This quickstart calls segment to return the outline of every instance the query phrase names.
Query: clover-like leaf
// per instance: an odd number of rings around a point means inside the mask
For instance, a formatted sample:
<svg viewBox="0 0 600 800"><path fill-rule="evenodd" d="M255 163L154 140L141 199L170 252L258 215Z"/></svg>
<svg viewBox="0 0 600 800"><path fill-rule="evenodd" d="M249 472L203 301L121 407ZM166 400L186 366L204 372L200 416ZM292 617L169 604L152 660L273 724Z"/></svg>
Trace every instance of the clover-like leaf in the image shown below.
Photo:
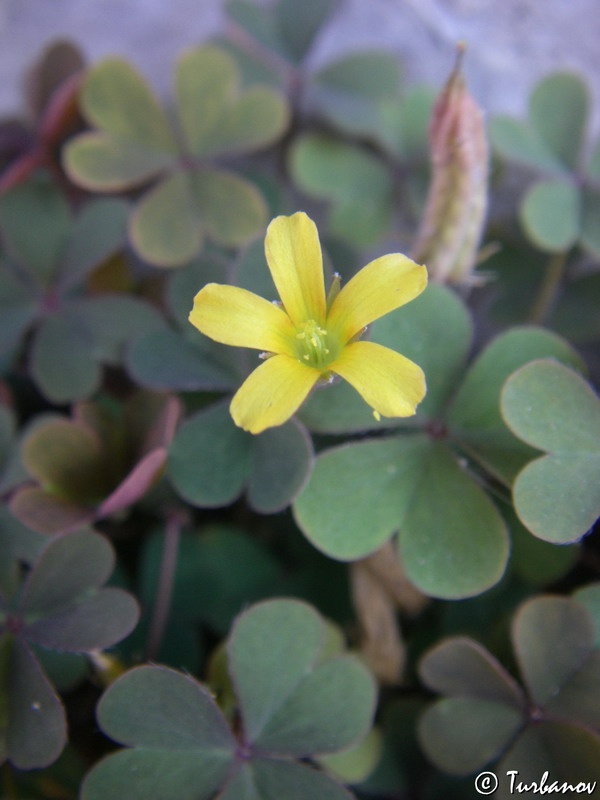
<svg viewBox="0 0 600 800"><path fill-rule="evenodd" d="M596 647L596 627L592 616L586 607L575 599L549 596L538 596L522 604L513 621L512 636L515 650L523 677L532 698L543 714L553 718L559 718L590 726L597 732L600 724L600 704L598 696L600 653Z"/></svg>
<svg viewBox="0 0 600 800"><path fill-rule="evenodd" d="M233 422L226 405L219 404L201 411L191 417L181 426L170 448L168 470L169 476L179 494L190 503L203 507L217 507L231 503L246 488L251 506L264 513L273 513L287 506L304 485L312 464L312 446L309 438L301 425L294 421L267 431L259 436L250 435L238 428Z"/></svg>
<svg viewBox="0 0 600 800"><path fill-rule="evenodd" d="M194 156L205 158L218 155L252 151L270 143L282 133L287 123L288 115L286 103L282 94L269 87L259 85L241 90L239 70L231 56L220 47L209 45L185 52L178 64L176 78L178 109L189 150Z"/></svg>
<svg viewBox="0 0 600 800"><path fill-rule="evenodd" d="M21 487L11 500L11 508L18 518L36 530L51 533L71 530L94 519L112 514L138 500L155 481L166 460L166 447L172 438L180 411L176 398L162 397L143 392L133 396L114 418L94 404L82 404L74 408L74 420L55 418L39 425L27 435L22 446L25 466L37 485ZM123 442L128 442L129 450L128 457L123 459Z"/></svg>
<svg viewBox="0 0 600 800"><path fill-rule="evenodd" d="M308 102L323 116L345 132L360 136L372 136L377 134L386 103L399 102L399 94L400 86L398 61L392 54L379 51L364 51L348 55L313 74L308 93Z"/></svg>
<svg viewBox="0 0 600 800"><path fill-rule="evenodd" d="M82 107L89 121L99 129L75 137L64 150L65 169L73 180L88 188L101 191L122 190L137 186L160 176L160 180L139 202L130 219L130 237L137 252L150 263L165 267L180 266L192 260L202 248L207 236L228 247L236 247L252 238L266 223L266 205L261 193L251 182L233 172L213 167L207 159L248 152L270 144L284 131L288 117L287 104L280 92L261 84L242 89L239 68L227 50L213 44L187 51L178 63L176 74L176 103L183 136L175 135L166 116L150 88L133 67L121 59L105 59L89 71L82 88Z"/></svg>
<svg viewBox="0 0 600 800"><path fill-rule="evenodd" d="M303 756L313 753L325 753L343 749L366 733L374 709L375 693L372 678L356 659L347 655L322 661L325 628L318 615L306 604L292 600L264 601L241 615L234 625L228 645L229 663L244 722L244 732L247 743L267 752ZM265 637L273 630L278 631L277 639L265 647Z"/></svg>
<svg viewBox="0 0 600 800"><path fill-rule="evenodd" d="M582 362L577 354L566 341L546 330L533 327L516 327L496 337L479 355L470 367L462 384L453 399L447 418L447 423L458 443L462 447L496 477L507 484L511 483L519 469L534 455L534 450L511 434L502 419L500 411L500 392L505 381L514 370L536 358L552 358L579 368Z"/></svg>
<svg viewBox="0 0 600 800"><path fill-rule="evenodd" d="M155 326L161 321L159 313L141 299L125 298L121 305L128 308L111 309L119 312L109 327L94 325L94 310L107 301L101 294L93 298L82 297L83 284L90 274L124 246L128 205L121 200L105 199L90 201L73 219L65 197L58 186L42 175L6 192L0 205L0 225L9 245L9 262L0 273L0 330L3 340L0 346L0 357L10 358L18 355L20 341L33 326L28 355L30 373L38 387L49 400L59 404L88 398L99 386L102 378L101 363L120 363L120 353L116 355L117 345L122 349L126 341ZM109 338L116 346L107 355L105 343ZM125 322L120 318L123 311L128 311Z"/></svg>
<svg viewBox="0 0 600 800"><path fill-rule="evenodd" d="M522 604L513 618L512 637L514 648L528 692L529 700L508 674L484 648L469 639L461 638L446 640L427 653L421 663L421 677L433 689L447 695L425 710L418 725L421 743L430 759L445 771L457 774L467 774L500 757L501 761L495 772L508 778L512 769L519 779L539 781L546 770L554 780L584 780L598 777L599 725L598 681L600 654L596 646L596 628L592 616L582 602L565 597L537 596ZM499 797L512 795L509 782L500 780Z"/></svg>
<svg viewBox="0 0 600 800"><path fill-rule="evenodd" d="M560 252L569 249L576 241L580 233L581 219L581 196L577 187L568 181L553 180L539 181L527 191L520 209L521 221L529 238L541 249L552 252Z"/></svg>
<svg viewBox="0 0 600 800"><path fill-rule="evenodd" d="M583 145L588 113L589 99L587 87L578 74L567 72L555 72L543 78L536 86L530 98L529 111L532 124L552 153L569 168L578 169L581 149ZM557 108L561 108L561 114L556 113Z"/></svg>
<svg viewBox="0 0 600 800"><path fill-rule="evenodd" d="M423 591L433 596L449 598L466 597L480 592L496 583L502 575L508 556L507 532L498 511L480 487L458 464L446 444L423 434L343 445L326 451L318 456L308 484L294 503L294 513L298 524L313 544L332 557L344 560L358 559L374 551L399 529L399 547L409 578ZM435 509L444 508L444 526L441 532Z"/></svg>
<svg viewBox="0 0 600 800"><path fill-rule="evenodd" d="M352 656L327 654L324 622L310 606L295 600L269 600L248 609L234 623L227 646L228 664L238 698L242 724L236 739L210 693L190 677L164 667L150 666L136 668L117 680L105 693L98 707L98 721L107 734L131 749L111 754L93 768L83 783L82 800L99 800L109 795L118 800L158 800L170 795L187 800L210 800L215 796L238 800L267 800L282 797L298 800L351 800L351 795L333 779L294 759L314 755L321 751L337 751L365 735L371 722L375 700L375 684L364 666Z"/></svg>
<svg viewBox="0 0 600 800"><path fill-rule="evenodd" d="M502 393L502 413L512 431L529 444L550 453L527 464L516 477L513 492L516 511L525 526L537 536L550 542L561 543L575 541L586 533L600 513L600 450L597 445L600 440L600 402L592 389L578 374L561 364L552 361L538 360L519 368L507 381Z"/></svg>
<svg viewBox="0 0 600 800"><path fill-rule="evenodd" d="M0 706L3 710L0 736L3 741L2 751L16 766L26 769L45 766L58 758L66 739L66 724L62 706L40 665L32 648L36 646L70 652L85 652L111 646L129 633L136 624L139 612L136 601L122 589L102 587L114 567L114 553L109 542L103 536L84 530L71 533L51 541L43 548L25 579L21 588L10 600L0 599Z"/></svg>
<svg viewBox="0 0 600 800"><path fill-rule="evenodd" d="M331 201L329 230L352 243L361 246L374 243L391 225L392 189L391 176L382 161L362 148L323 134L309 133L303 135L296 140L290 152L290 170L298 187L311 196Z"/></svg>
<svg viewBox="0 0 600 800"><path fill-rule="evenodd" d="M65 247L71 230L72 220L70 209L64 196L57 188L48 174L42 171L28 181L17 185L0 197L0 225L10 257L30 274L30 278L37 280L44 286L50 284L55 275L58 263ZM32 230L36 230L36 236L31 235Z"/></svg>

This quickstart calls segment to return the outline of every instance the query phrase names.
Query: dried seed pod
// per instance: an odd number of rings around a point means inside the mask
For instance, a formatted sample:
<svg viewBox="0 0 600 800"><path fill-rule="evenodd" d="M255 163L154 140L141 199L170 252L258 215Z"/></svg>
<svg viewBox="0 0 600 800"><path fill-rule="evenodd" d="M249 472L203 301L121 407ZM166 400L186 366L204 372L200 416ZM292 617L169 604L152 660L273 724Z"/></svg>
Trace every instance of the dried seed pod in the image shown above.
<svg viewBox="0 0 600 800"><path fill-rule="evenodd" d="M426 264L432 280L444 283L468 283L477 260L477 253L486 216L488 187L489 151L482 112L467 88L462 71L462 63L465 47L459 43L456 65L435 104L430 127L432 177L424 214L411 255L417 262Z"/></svg>

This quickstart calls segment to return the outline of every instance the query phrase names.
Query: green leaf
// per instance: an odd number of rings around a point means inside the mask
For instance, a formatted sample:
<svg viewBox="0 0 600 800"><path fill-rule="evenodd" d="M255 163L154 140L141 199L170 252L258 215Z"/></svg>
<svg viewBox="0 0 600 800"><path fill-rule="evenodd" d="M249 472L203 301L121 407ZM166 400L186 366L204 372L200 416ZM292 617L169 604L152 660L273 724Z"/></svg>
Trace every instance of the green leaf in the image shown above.
<svg viewBox="0 0 600 800"><path fill-rule="evenodd" d="M303 486L312 463L312 445L304 430L294 420L256 436L245 433L233 423L226 405L220 404L200 412L189 419L180 427L171 447L169 461L169 474L177 491L190 503L204 507L216 507L233 501L247 485L250 504L262 513L273 513L287 506Z"/></svg>
<svg viewBox="0 0 600 800"><path fill-rule="evenodd" d="M101 442L97 436L85 426L67 419L57 418L45 422L29 433L22 444L22 460L29 474L37 480L44 490L53 491L65 498L86 502L95 498L101 486L107 481L103 471Z"/></svg>
<svg viewBox="0 0 600 800"><path fill-rule="evenodd" d="M229 504L241 493L250 471L250 451L247 440L249 436L231 421L227 405L217 404L188 418L179 428L169 449L168 474L176 490L187 502L203 507L217 507Z"/></svg>
<svg viewBox="0 0 600 800"><path fill-rule="evenodd" d="M128 206L125 202L117 199L95 199L86 205L77 218L62 259L59 283L62 290L75 286L84 280L95 268L99 266L124 245L126 241Z"/></svg>
<svg viewBox="0 0 600 800"><path fill-rule="evenodd" d="M495 149L504 157L540 171L555 173L565 173L565 168L538 132L526 123L519 121L507 116L498 115L490 121L489 130L491 141Z"/></svg>
<svg viewBox="0 0 600 800"><path fill-rule="evenodd" d="M296 500L293 507L295 519L307 538L321 551L333 558L350 561L363 557L379 548L401 525L414 493L430 448L429 440L421 435L353 443L326 450L317 457L309 482Z"/></svg>
<svg viewBox="0 0 600 800"><path fill-rule="evenodd" d="M275 20L278 26L284 46L296 62L300 62L307 54L320 28L331 15L338 5L338 0L304 0L300 5L293 0L280 0L275 8Z"/></svg>
<svg viewBox="0 0 600 800"><path fill-rule="evenodd" d="M35 177L25 182L20 183L2 195L0 199L0 225L8 251L19 264L32 274L36 283L46 285L53 279L71 230L72 222L70 210L64 195L46 173L38 173Z"/></svg>
<svg viewBox="0 0 600 800"><path fill-rule="evenodd" d="M286 55L284 46L281 41L274 14L268 9L247 0L230 0L225 4L228 17L248 35L270 50L282 55Z"/></svg>
<svg viewBox="0 0 600 800"><path fill-rule="evenodd" d="M524 198L520 210L521 221L527 235L534 244L545 251L560 252L570 249L578 238L581 224L581 199L579 189L571 183L555 180L539 181L529 189Z"/></svg>
<svg viewBox="0 0 600 800"><path fill-rule="evenodd" d="M141 666L129 671L110 686L103 696L98 707L98 721L107 735L124 745L173 751L190 750L213 751L215 757L230 758L237 744L222 713L207 690L190 677L171 669L158 666Z"/></svg>
<svg viewBox="0 0 600 800"><path fill-rule="evenodd" d="M266 86L254 86L244 90L240 89L239 71L232 57L218 46L210 45L186 52L177 64L176 83L178 108L189 151L197 157L205 158L217 155L248 152L269 144L283 132L288 120L287 106L283 97L278 91Z"/></svg>
<svg viewBox="0 0 600 800"><path fill-rule="evenodd" d="M9 758L18 769L28 769L45 767L57 759L67 741L67 734L65 714L61 703L31 650L26 643L16 640L10 643L9 670L6 688L8 699L8 710L9 720L6 745Z"/></svg>
<svg viewBox="0 0 600 800"><path fill-rule="evenodd" d="M408 577L419 588L430 596L455 599L479 594L497 583L503 575L509 555L509 544L507 532L501 516L489 497L457 461L444 443L434 442L418 476L419 482L403 521L399 521L399 550ZM443 532L440 532L439 509L443 509Z"/></svg>
<svg viewBox="0 0 600 800"><path fill-rule="evenodd" d="M568 72L556 72L547 76L537 84L530 98L530 119L540 137L556 157L570 169L575 170L579 168L580 154L584 142L589 106L589 98L587 86L577 74Z"/></svg>
<svg viewBox="0 0 600 800"><path fill-rule="evenodd" d="M487 650L475 641L466 637L457 637L444 640L426 653L419 666L420 677L431 690L452 697L466 697L523 710L525 706L525 699L521 690L509 674Z"/></svg>
<svg viewBox="0 0 600 800"><path fill-rule="evenodd" d="M526 365L512 375L507 382L502 394L502 413L512 431L528 443L550 453L527 465L517 476L513 489L515 508L521 520L532 533L547 541L562 543L578 540L593 524L600 513L600 449L597 444L600 439L600 402L590 386L576 373L557 363L541 360Z"/></svg>
<svg viewBox="0 0 600 800"><path fill-rule="evenodd" d="M111 134L93 131L81 134L68 142L63 150L63 166L70 178L76 183L92 191L120 191L139 186L175 164L175 155L168 152L148 150L134 141L115 139Z"/></svg>
<svg viewBox="0 0 600 800"><path fill-rule="evenodd" d="M79 653L103 649L111 646L131 633L137 622L139 615L139 610L136 602L130 594L119 588L110 587L100 590L83 599L75 606L26 624L24 632L28 639L42 646L68 652Z"/></svg>
<svg viewBox="0 0 600 800"><path fill-rule="evenodd" d="M579 368L582 362L566 341L546 330L532 327L516 327L497 337L484 349L471 366L451 405L447 419L452 432L462 447L496 477L509 485L518 471L535 453L532 449L514 437L505 425L500 414L500 392L505 381L514 370L533 359L549 357Z"/></svg>
<svg viewBox="0 0 600 800"><path fill-rule="evenodd" d="M425 166L428 159L428 128L436 96L435 90L429 86L416 86L408 89L399 100L395 98L383 99L380 105L380 120L376 137L393 156L403 159L410 168Z"/></svg>
<svg viewBox="0 0 600 800"><path fill-rule="evenodd" d="M31 375L44 395L54 403L64 403L89 397L99 386L101 379L101 370L92 359L90 338L76 320L57 312L45 318L35 333L29 355L29 363Z"/></svg>
<svg viewBox="0 0 600 800"><path fill-rule="evenodd" d="M126 349L130 342L142 336L163 328L164 322L158 310L152 305L138 297L125 294L105 293L78 300L69 306L70 317L77 320L83 329L87 331L92 341L90 349L94 358L106 364L117 365L122 363Z"/></svg>
<svg viewBox="0 0 600 800"><path fill-rule="evenodd" d="M179 800L211 800L225 781L231 766L232 758L229 753L216 750L182 750L146 748L136 748L113 753L95 765L87 775L82 785L81 800L106 800L107 796L119 800L163 800L167 797L175 797ZM171 722L172 729L177 720Z"/></svg>
<svg viewBox="0 0 600 800"><path fill-rule="evenodd" d="M560 788L564 782L581 787L582 792L586 791L584 784L597 782L600 778L598 766L600 762L600 740L596 733L565 721L542 721L534 725L530 725L517 739L495 770L499 776L504 776L500 783L500 789L493 795L500 800L508 800L515 796L519 783L530 786L534 783L539 786L545 771L549 776L545 788L548 789L555 780ZM516 771L515 786L512 792L508 771Z"/></svg>
<svg viewBox="0 0 600 800"><path fill-rule="evenodd" d="M294 180L299 188L311 196L332 201L332 207L329 222L329 231L358 246L373 244L390 226L392 181L389 172L381 161L364 149L323 134L308 133L298 137L291 148L289 166Z"/></svg>
<svg viewBox="0 0 600 800"><path fill-rule="evenodd" d="M318 761L326 770L330 774L346 784L360 784L374 771L381 759L383 744L383 737L379 728L373 728L365 738L349 749L332 754L321 756Z"/></svg>
<svg viewBox="0 0 600 800"><path fill-rule="evenodd" d="M396 530L400 530L399 546L408 576L422 591L436 597L455 598L477 594L497 582L503 573L508 555L507 534L501 517L487 496L456 462L445 444L421 435L415 435L346 445L326 451L318 457L309 482L294 504L294 513L299 526L314 545L333 558L351 560L363 557L379 548ZM439 519L433 510L444 507L444 531L440 534Z"/></svg>
<svg viewBox="0 0 600 800"><path fill-rule="evenodd" d="M573 598L584 605L590 613L595 621L596 631L596 635L594 643L595 648L600 647L600 583L596 582L582 587L573 593Z"/></svg>
<svg viewBox="0 0 600 800"><path fill-rule="evenodd" d="M22 337L33 321L37 312L37 303L26 286L10 272L6 264L0 263L0 358L5 355L9 355L18 345Z"/></svg>
<svg viewBox="0 0 600 800"><path fill-rule="evenodd" d="M259 190L249 181L234 173L219 169L202 168L196 171L193 190L193 196L199 208L202 220L206 227L210 237L218 243L227 247L238 247L245 244L265 227L267 222L267 210L265 201Z"/></svg>
<svg viewBox="0 0 600 800"><path fill-rule="evenodd" d="M122 140L150 151L159 151L176 152L176 145L167 119L149 86L141 75L124 59L112 57L100 61L90 68L85 78L80 97L81 106L88 120L99 128Z"/></svg>
<svg viewBox="0 0 600 800"><path fill-rule="evenodd" d="M204 391L209 390L222 391L234 388L237 380L225 366L218 363L214 355L209 351L205 353L202 349L169 328L161 328L150 332L137 338L128 350L126 362L128 373L139 385L158 391L172 390L181 391Z"/></svg>
<svg viewBox="0 0 600 800"><path fill-rule="evenodd" d="M596 258L600 258L600 236L598 222L600 215L600 193L596 187L583 187L583 213L581 237L581 244Z"/></svg>
<svg viewBox="0 0 600 800"><path fill-rule="evenodd" d="M251 468L248 485L248 500L251 506L261 513L273 513L286 507L302 488L308 479L313 460L312 442L305 429L293 419L285 425L266 430L260 435L252 438Z"/></svg>
<svg viewBox="0 0 600 800"><path fill-rule="evenodd" d="M271 752L298 756L343 749L366 733L374 711L375 689L372 677L354 657L337 657L318 663L324 641L324 626L317 614L306 604L293 600L272 600L256 605L239 617L233 627L228 646L229 664L244 721L244 729L247 741Z"/></svg>
<svg viewBox="0 0 600 800"><path fill-rule="evenodd" d="M149 192L141 200L131 218L130 225L131 240L138 253L147 261L157 266L169 267L178 266L187 262L197 255L203 244L204 230L193 201L191 176L182 171L178 171L163 180Z"/></svg>
<svg viewBox="0 0 600 800"><path fill-rule="evenodd" d="M519 710L502 704L470 697L453 697L440 700L428 708L420 719L418 730L420 742L426 754L437 767L451 774L466 775L483 767L499 755L523 724L523 716Z"/></svg>
<svg viewBox="0 0 600 800"><path fill-rule="evenodd" d="M288 800L313 800L317 798L321 800L353 800L353 796L348 791L327 775L317 771L306 765L287 761L262 758L254 760L252 765L256 783L260 793L259 797L274 800L284 797ZM232 795L229 800L235 800Z"/></svg>
<svg viewBox="0 0 600 800"><path fill-rule="evenodd" d="M114 551L108 540L98 534L86 531L68 534L49 542L30 573L25 584L21 601L21 607L25 613L35 615L57 613L83 599L86 594L104 584L113 571L115 560Z"/></svg>
<svg viewBox="0 0 600 800"><path fill-rule="evenodd" d="M588 611L577 601L562 597L540 596L528 601L521 606L513 621L512 634L513 642L523 678L535 703L543 708L552 702L583 665L592 651L596 632L594 622Z"/></svg>
<svg viewBox="0 0 600 800"><path fill-rule="evenodd" d="M386 102L399 102L399 65L397 59L390 54L379 51L366 51L348 55L316 73L308 92L309 102L316 107L318 112L330 120L343 131L358 135L376 134L381 125L382 110Z"/></svg>

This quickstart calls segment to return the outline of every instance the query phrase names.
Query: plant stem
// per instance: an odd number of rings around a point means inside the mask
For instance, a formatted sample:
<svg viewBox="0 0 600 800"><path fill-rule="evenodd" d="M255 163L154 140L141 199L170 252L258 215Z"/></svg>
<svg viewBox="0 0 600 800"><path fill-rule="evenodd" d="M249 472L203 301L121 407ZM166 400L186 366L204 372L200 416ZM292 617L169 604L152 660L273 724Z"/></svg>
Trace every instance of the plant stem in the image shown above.
<svg viewBox="0 0 600 800"><path fill-rule="evenodd" d="M562 251L552 256L547 265L544 276L537 295L531 308L529 316L529 322L536 324L540 324L544 322L552 308L556 300L559 288L563 277L568 251Z"/></svg>
<svg viewBox="0 0 600 800"><path fill-rule="evenodd" d="M167 519L164 538L157 593L147 640L145 656L146 660L153 660L158 655L170 609L174 579L179 548L180 536L183 516L176 512Z"/></svg>

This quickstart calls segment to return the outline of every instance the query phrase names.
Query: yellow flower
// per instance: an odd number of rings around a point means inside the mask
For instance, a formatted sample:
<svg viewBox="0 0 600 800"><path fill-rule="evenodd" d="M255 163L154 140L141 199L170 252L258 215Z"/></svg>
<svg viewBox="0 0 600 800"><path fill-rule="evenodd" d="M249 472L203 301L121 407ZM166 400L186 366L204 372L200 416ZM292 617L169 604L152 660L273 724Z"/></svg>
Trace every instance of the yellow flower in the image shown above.
<svg viewBox="0 0 600 800"><path fill-rule="evenodd" d="M389 254L376 259L363 268L340 291L338 278L326 298L320 244L315 224L303 211L289 217L279 216L271 222L266 233L265 248L267 262L282 303L275 304L245 289L228 285L208 284L197 293L189 319L203 334L221 343L259 349L269 357L251 373L232 399L230 410L235 424L254 434L284 423L294 414L319 380L328 380L335 374L347 380L373 409L375 418L412 416L426 391L424 374L419 366L395 351L376 343L358 340L368 324L418 296L428 283L426 269L400 254Z"/></svg>

